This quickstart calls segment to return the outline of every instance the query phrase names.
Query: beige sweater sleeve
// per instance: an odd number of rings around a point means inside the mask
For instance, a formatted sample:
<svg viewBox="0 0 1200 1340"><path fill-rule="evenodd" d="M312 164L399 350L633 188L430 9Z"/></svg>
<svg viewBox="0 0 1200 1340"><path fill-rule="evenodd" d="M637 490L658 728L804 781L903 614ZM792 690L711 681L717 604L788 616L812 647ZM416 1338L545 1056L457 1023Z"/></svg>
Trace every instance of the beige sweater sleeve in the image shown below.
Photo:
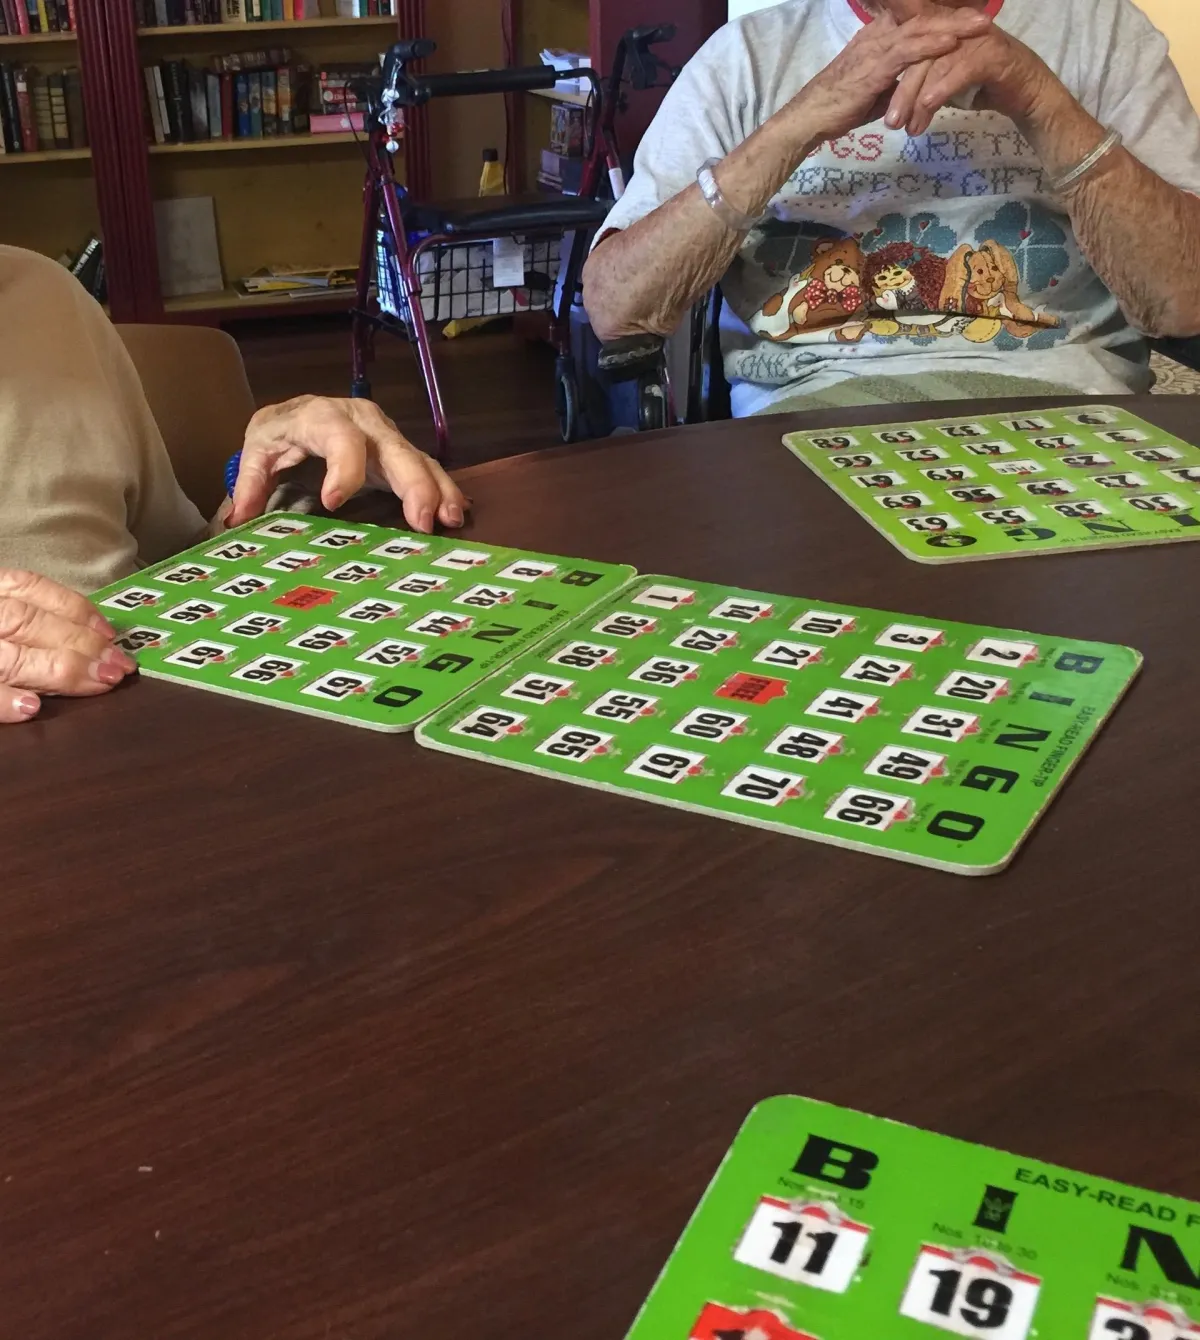
<svg viewBox="0 0 1200 1340"><path fill-rule="evenodd" d="M165 448L124 345L104 313L72 276L54 261L23 250L0 246L0 567L29 568L87 593L196 543L206 531L205 521L177 485Z"/></svg>

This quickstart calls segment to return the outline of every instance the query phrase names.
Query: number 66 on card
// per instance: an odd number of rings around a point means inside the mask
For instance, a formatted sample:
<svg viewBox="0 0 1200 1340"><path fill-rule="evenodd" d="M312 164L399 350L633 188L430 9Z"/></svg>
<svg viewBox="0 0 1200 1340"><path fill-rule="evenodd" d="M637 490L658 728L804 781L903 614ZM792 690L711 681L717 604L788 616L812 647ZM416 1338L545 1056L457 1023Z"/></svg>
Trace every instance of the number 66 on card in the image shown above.
<svg viewBox="0 0 1200 1340"><path fill-rule="evenodd" d="M846 1293L861 1265L871 1230L846 1218L834 1206L766 1197L760 1201L734 1253L735 1261L795 1283L808 1285L831 1293Z"/></svg>

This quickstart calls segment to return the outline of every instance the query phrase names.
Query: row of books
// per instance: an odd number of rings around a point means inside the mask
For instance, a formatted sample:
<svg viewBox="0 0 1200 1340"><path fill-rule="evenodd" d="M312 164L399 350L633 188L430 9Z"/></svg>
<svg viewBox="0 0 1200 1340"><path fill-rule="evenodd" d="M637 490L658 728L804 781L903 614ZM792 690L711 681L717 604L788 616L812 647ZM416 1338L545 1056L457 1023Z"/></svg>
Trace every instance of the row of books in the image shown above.
<svg viewBox="0 0 1200 1340"><path fill-rule="evenodd" d="M201 25L303 21L321 17L319 0L133 0L136 20L139 26L147 28ZM396 17L398 0L336 0L336 18ZM47 3L69 3L73 6L76 0L0 0L0 3L30 4Z"/></svg>
<svg viewBox="0 0 1200 1340"><path fill-rule="evenodd" d="M311 133L318 134L363 128L363 106L352 87L355 80L377 69L369 64L330 66L315 73L310 65L289 63L270 68L205 70L181 60L144 67L149 131L155 144L188 143L221 139L255 139Z"/></svg>
<svg viewBox="0 0 1200 1340"><path fill-rule="evenodd" d="M54 32L72 32L77 30L76 0L0 0L0 35L23 35Z"/></svg>
<svg viewBox="0 0 1200 1340"><path fill-rule="evenodd" d="M271 70L215 73L176 60L144 68L149 126L153 141L158 144L191 143L213 139L258 138L309 132L309 86L312 70L306 66L284 66Z"/></svg>
<svg viewBox="0 0 1200 1340"><path fill-rule="evenodd" d="M79 70L70 69L43 77L34 69L0 62L0 154L15 154L88 147L81 77Z"/></svg>

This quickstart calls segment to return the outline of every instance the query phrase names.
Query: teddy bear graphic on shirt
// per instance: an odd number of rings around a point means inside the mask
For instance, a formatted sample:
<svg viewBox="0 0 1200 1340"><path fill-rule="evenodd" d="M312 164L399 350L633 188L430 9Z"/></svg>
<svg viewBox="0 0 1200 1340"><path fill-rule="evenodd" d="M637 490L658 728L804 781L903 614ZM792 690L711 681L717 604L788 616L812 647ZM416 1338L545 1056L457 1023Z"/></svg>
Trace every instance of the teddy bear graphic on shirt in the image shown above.
<svg viewBox="0 0 1200 1340"><path fill-rule="evenodd" d="M844 344L876 339L961 337L978 344L993 342L1003 331L1023 341L1042 330L1057 328L1061 322L1049 314L1034 311L1020 298L1020 271L1014 256L994 238L975 246L962 244L947 258L916 242L890 241L873 251L864 250L861 237L826 238L816 243L809 266L791 278L786 288L770 297L748 323L753 332L779 344L831 341Z"/></svg>
<svg viewBox="0 0 1200 1340"><path fill-rule="evenodd" d="M814 250L812 263L802 272L793 277L786 288L769 299L749 323L753 331L775 342L788 343L804 332L839 325L858 314L866 306L862 275L866 264L859 241L848 238L839 240L827 239L818 243Z"/></svg>
<svg viewBox="0 0 1200 1340"><path fill-rule="evenodd" d="M1017 264L1009 251L995 240L987 240L976 249L966 245L959 247L947 263L945 284L940 299L940 306L947 311L964 313L977 318L963 331L967 338L980 343L992 341L1003 328L1016 338L1028 338L1045 326L1058 327L1058 319L1047 314L1036 314L1020 300L1018 292L1020 278Z"/></svg>

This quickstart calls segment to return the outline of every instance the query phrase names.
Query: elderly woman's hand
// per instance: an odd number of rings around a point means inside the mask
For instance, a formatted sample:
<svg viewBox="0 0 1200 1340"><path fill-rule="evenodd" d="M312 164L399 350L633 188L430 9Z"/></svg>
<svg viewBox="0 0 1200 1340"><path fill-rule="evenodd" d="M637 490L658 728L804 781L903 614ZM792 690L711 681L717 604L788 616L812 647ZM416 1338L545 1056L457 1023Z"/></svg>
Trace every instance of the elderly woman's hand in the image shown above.
<svg viewBox="0 0 1200 1340"><path fill-rule="evenodd" d="M418 531L431 532L436 521L452 529L463 525L466 499L439 464L411 444L376 404L366 400L307 396L260 410L249 424L231 508L224 517L225 526L232 528L263 513L280 473L310 457L322 458L327 463L321 496L324 506L333 512L365 485L393 492L402 501L407 522Z"/></svg>
<svg viewBox="0 0 1200 1340"><path fill-rule="evenodd" d="M0 568L0 723L19 723L35 717L41 708L40 694L89 696L106 693L136 669L134 660L114 644L114 630L84 597L34 573Z"/></svg>

